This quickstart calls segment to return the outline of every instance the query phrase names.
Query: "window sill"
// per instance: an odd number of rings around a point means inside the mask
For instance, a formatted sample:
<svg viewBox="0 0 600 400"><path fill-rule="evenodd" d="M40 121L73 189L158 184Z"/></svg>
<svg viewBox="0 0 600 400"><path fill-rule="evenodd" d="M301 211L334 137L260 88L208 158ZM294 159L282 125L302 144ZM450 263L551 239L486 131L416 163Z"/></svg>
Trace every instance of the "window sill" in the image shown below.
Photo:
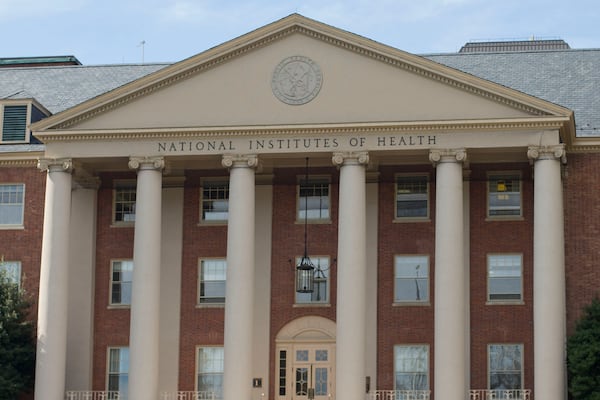
<svg viewBox="0 0 600 400"><path fill-rule="evenodd" d="M293 308L311 307L312 308L319 307L326 308L330 308L332 304L328 303L319 303L315 302L313 303L294 303Z"/></svg>
<svg viewBox="0 0 600 400"><path fill-rule="evenodd" d="M22 230L24 229L24 225L17 225L5 224L7 225L0 224L0 230Z"/></svg>
<svg viewBox="0 0 600 400"><path fill-rule="evenodd" d="M135 221L127 222L123 222L117 221L116 223L114 220L110 226L112 228L133 228L135 225Z"/></svg>
<svg viewBox="0 0 600 400"><path fill-rule="evenodd" d="M526 219L522 216L487 216L485 219L486 222L493 222L512 221L523 221Z"/></svg>
<svg viewBox="0 0 600 400"><path fill-rule="evenodd" d="M196 304L196 309L204 309L215 308L219 308L221 309L225 307L225 303L199 303L201 304Z"/></svg>
<svg viewBox="0 0 600 400"><path fill-rule="evenodd" d="M295 224L300 225L302 225L306 223L309 224L331 224L332 222L333 221L329 218L325 218L321 219L309 219L306 221L297 219L295 222Z"/></svg>
<svg viewBox="0 0 600 400"><path fill-rule="evenodd" d="M495 306L499 305L502 306L516 306L525 305L525 302L521 300L489 300L485 303L486 305Z"/></svg>
<svg viewBox="0 0 600 400"><path fill-rule="evenodd" d="M108 309L114 310L125 309L130 309L131 305L129 304L109 304L107 308Z"/></svg>
<svg viewBox="0 0 600 400"><path fill-rule="evenodd" d="M405 217L403 218L394 218L392 222L395 223L427 223L432 221L429 217Z"/></svg>
<svg viewBox="0 0 600 400"><path fill-rule="evenodd" d="M431 306L431 305L430 301L416 302L417 301L413 302L396 302L392 303L393 308L394 307L422 307Z"/></svg>
<svg viewBox="0 0 600 400"><path fill-rule="evenodd" d="M203 221L205 220L198 222L197 226L203 226L201 227L210 226L227 226L228 222L227 220L217 221Z"/></svg>

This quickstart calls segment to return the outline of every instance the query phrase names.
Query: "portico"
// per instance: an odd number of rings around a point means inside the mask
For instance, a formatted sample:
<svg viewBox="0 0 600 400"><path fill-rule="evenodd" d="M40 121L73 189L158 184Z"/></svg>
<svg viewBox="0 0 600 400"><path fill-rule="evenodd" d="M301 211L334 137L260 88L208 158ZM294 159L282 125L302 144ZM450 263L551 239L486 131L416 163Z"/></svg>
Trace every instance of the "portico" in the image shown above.
<svg viewBox="0 0 600 400"><path fill-rule="evenodd" d="M89 359L107 358L107 349L89 345L86 357L66 359L70 344L65 339L73 318L67 304L83 300L70 296L69 271L84 267L92 274L98 265L77 266L63 238L82 232L105 232L72 219L71 197L81 199L72 183L85 176L135 181L135 218L132 253L133 271L128 338L115 340L111 347L128 350L128 399L158 398L162 392L192 391L200 385L197 359L186 348L223 347L222 379L223 399L293 399L296 388L290 381L280 386L279 333L292 332L295 321L313 321L303 332L329 332L311 340L311 335L285 339L317 351L319 342L335 353L332 398L363 400L368 382L371 390L395 389L379 382L393 382L401 372L386 370L378 356L382 333L371 317L381 311L379 290L385 281L400 279L382 267L378 224L394 218L378 214L377 205L385 201L381 187L391 184L377 176L391 170L414 172L434 164L436 173L427 180L436 193L430 217L418 222L394 221L405 230L417 230L433 221L435 249L430 257L432 298L426 303L408 306L433 309L433 341L410 339L429 350L428 390L445 395L444 400L467 400L471 388L470 295L474 282L470 282L470 192L464 173L477 165L502 165L502 170L516 170L531 161L535 170L533 231L535 382L534 393L545 400L559 400L564 389L564 311L564 269L561 178L561 163L565 157L563 142L573 124L571 113L563 108L371 42L295 15L35 124L35 135L46 143L46 155L39 167L48 174L40 287L36 397L59 400L67 390L105 390L112 365L92 364ZM295 214L296 208L282 192L297 185L298 170L307 156L318 175L329 175L333 218L320 224L337 224L336 234L317 236L316 241L332 240L325 253L336 260L331 277L332 300L323 305L299 306L274 276L288 266L276 249L297 239L275 236L276 219ZM287 103L272 92L274 66L301 50L322 71L322 85L305 104ZM226 259L226 302L218 307L195 304L186 309L186 279L203 258ZM227 180L227 224L203 224L198 217L201 201L198 188L205 177ZM79 335L114 340L92 322L78 325ZM181 320L203 313L193 330L186 331ZM109 259L125 259L128 251L115 247ZM77 382L65 379L73 369L86 371ZM101 226L101 208L89 205L87 213L97 215ZM277 309L279 298L290 302L286 312ZM226 230L226 244L212 241ZM212 251L191 251L211 242ZM81 251L100 254L104 249L91 247ZM187 242L196 230L201 239ZM347 75L356 78L347 86ZM419 256L427 246L419 244ZM392 304L397 311L406 305ZM175 368L162 368L164 361Z"/></svg>

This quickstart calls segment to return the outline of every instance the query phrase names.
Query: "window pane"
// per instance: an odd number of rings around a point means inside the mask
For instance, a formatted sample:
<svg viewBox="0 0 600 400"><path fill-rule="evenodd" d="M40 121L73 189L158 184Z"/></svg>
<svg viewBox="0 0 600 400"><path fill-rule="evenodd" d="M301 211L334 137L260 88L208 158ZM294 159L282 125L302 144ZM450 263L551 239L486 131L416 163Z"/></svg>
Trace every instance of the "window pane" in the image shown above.
<svg viewBox="0 0 600 400"><path fill-rule="evenodd" d="M16 185L10 184L0 185L0 224L7 225L23 225L23 206L24 184L18 184Z"/></svg>
<svg viewBox="0 0 600 400"><path fill-rule="evenodd" d="M215 398L222 398L224 362L224 354L223 347L203 347L198 349L197 370L198 370L197 385L197 391L212 392L215 394Z"/></svg>
<svg viewBox="0 0 600 400"><path fill-rule="evenodd" d="M200 303L225 303L226 283L226 260L220 259L206 259L201 261L200 265L199 300Z"/></svg>
<svg viewBox="0 0 600 400"><path fill-rule="evenodd" d="M205 182L202 191L202 221L227 221L228 217L228 210L229 204L228 200L229 196L229 185L225 182Z"/></svg>
<svg viewBox="0 0 600 400"><path fill-rule="evenodd" d="M505 390L513 390L522 388L522 345L504 344L489 345L489 373L490 389Z"/></svg>
<svg viewBox="0 0 600 400"><path fill-rule="evenodd" d="M406 345L404 346L394 346L395 358L394 366L395 372L395 390L429 390L428 382L429 364L428 346L422 345Z"/></svg>
<svg viewBox="0 0 600 400"><path fill-rule="evenodd" d="M396 218L422 218L428 216L428 176L403 176L397 178L396 185Z"/></svg>
<svg viewBox="0 0 600 400"><path fill-rule="evenodd" d="M118 348L109 348L109 367L107 383L107 389L110 391L119 391L122 399L127 399L128 389L128 378L129 356L129 349L126 347L122 347Z"/></svg>
<svg viewBox="0 0 600 400"><path fill-rule="evenodd" d="M15 284L20 285L21 275L21 263L17 261L4 261L0 263L0 272L4 273L9 282L11 282Z"/></svg>
<svg viewBox="0 0 600 400"><path fill-rule="evenodd" d="M114 222L131 222L135 221L136 195L136 188L115 188L115 209Z"/></svg>
<svg viewBox="0 0 600 400"><path fill-rule="evenodd" d="M520 176L516 175L491 175L488 180L489 184L488 189L489 194L488 198L489 216L517 216L521 215L521 195Z"/></svg>
<svg viewBox="0 0 600 400"><path fill-rule="evenodd" d="M324 180L313 180L309 179L308 183L304 180L301 181L299 185L298 212L298 219L302 220L306 218L311 219L329 219L329 182Z"/></svg>
<svg viewBox="0 0 600 400"><path fill-rule="evenodd" d="M133 261L113 261L112 266L112 272L111 276L112 280L111 285L111 304L118 305L131 305L132 276L133 272Z"/></svg>
<svg viewBox="0 0 600 400"><path fill-rule="evenodd" d="M521 255L490 255L488 258L488 282L489 300L520 300L522 297L522 260Z"/></svg>
<svg viewBox="0 0 600 400"><path fill-rule="evenodd" d="M429 284L428 275L428 256L397 256L395 259L395 302L403 302L428 301Z"/></svg>

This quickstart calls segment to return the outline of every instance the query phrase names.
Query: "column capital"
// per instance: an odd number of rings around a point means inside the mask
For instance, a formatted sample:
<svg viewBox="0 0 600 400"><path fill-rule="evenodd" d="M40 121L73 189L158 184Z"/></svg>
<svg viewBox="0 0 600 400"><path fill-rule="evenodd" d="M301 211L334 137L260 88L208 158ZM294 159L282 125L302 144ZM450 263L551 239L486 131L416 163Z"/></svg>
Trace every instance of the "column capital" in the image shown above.
<svg viewBox="0 0 600 400"><path fill-rule="evenodd" d="M545 146L529 146L528 148L527 155L531 162L539 160L547 160L560 159L562 163L566 163L566 152L564 144L557 144L559 145Z"/></svg>
<svg viewBox="0 0 600 400"><path fill-rule="evenodd" d="M162 170L165 166L164 157L144 157L132 156L129 160L128 165L130 169L141 170Z"/></svg>
<svg viewBox="0 0 600 400"><path fill-rule="evenodd" d="M55 172L54 171L64 172L68 172L70 173L73 169L73 164L72 159L68 158L39 158L37 166L41 171Z"/></svg>
<svg viewBox="0 0 600 400"><path fill-rule="evenodd" d="M433 163L434 166L440 163L454 162L458 162L465 163L467 160L467 151L463 148L458 149L434 149L430 150L429 156L429 160Z"/></svg>
<svg viewBox="0 0 600 400"><path fill-rule="evenodd" d="M355 165L367 165L369 162L369 157L368 152L335 152L332 156L332 163L337 166L350 165L350 164Z"/></svg>
<svg viewBox="0 0 600 400"><path fill-rule="evenodd" d="M259 164L259 160L257 155L251 154L233 155L229 154L224 154L222 160L222 166L226 168L234 168L238 167L253 168L257 168Z"/></svg>

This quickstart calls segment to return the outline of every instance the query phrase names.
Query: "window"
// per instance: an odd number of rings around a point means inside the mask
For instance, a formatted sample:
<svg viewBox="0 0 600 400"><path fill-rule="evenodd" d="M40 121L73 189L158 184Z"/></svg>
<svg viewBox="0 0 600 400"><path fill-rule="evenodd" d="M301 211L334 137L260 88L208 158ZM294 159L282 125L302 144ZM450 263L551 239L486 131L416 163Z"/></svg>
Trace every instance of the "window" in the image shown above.
<svg viewBox="0 0 600 400"><path fill-rule="evenodd" d="M224 354L223 347L198 347L197 362L197 369L198 373L197 380L197 386L196 390L199 392L206 392L213 393L215 399L223 399L223 383L224 361Z"/></svg>
<svg viewBox="0 0 600 400"><path fill-rule="evenodd" d="M119 392L120 396L116 395L113 393L109 393L108 399L127 399L128 391L128 380L129 358L129 348L125 347L114 347L108 349L109 355L109 361L107 385L107 390L110 392Z"/></svg>
<svg viewBox="0 0 600 400"><path fill-rule="evenodd" d="M394 302L429 302L429 276L428 271L429 257L421 255L412 255L408 256L395 256L395 289Z"/></svg>
<svg viewBox="0 0 600 400"><path fill-rule="evenodd" d="M328 275L329 269L329 257L310 257L310 259L316 267L314 273L314 291L311 293L296 293L296 303L329 303L329 296L328 298L329 287ZM300 264L301 258L296 258L296 265Z"/></svg>
<svg viewBox="0 0 600 400"><path fill-rule="evenodd" d="M394 363L395 385L395 391L407 390L411 391L416 390L429 390L429 349L427 345L396 345L394 348Z"/></svg>
<svg viewBox="0 0 600 400"><path fill-rule="evenodd" d="M497 255L488 255L488 301L522 301L522 256L518 254L499 254Z"/></svg>
<svg viewBox="0 0 600 400"><path fill-rule="evenodd" d="M20 286L21 278L21 263L18 261L0 261L0 273L4 274L8 281L9 282L16 284Z"/></svg>
<svg viewBox="0 0 600 400"><path fill-rule="evenodd" d="M114 222L135 222L136 195L136 191L135 187L117 187L114 191Z"/></svg>
<svg viewBox="0 0 600 400"><path fill-rule="evenodd" d="M0 225L11 226L23 226L24 204L24 184L0 184Z"/></svg>
<svg viewBox="0 0 600 400"><path fill-rule="evenodd" d="M298 192L298 211L297 218L299 221L310 220L329 220L330 216L330 211L329 207L330 203L329 194L329 180L326 178L309 179L307 182L304 178L300 180Z"/></svg>
<svg viewBox="0 0 600 400"><path fill-rule="evenodd" d="M522 360L523 348L522 344L491 344L488 346L489 362L489 390L518 390L522 389L523 370L523 364Z"/></svg>
<svg viewBox="0 0 600 400"><path fill-rule="evenodd" d="M279 386L278 384L279 390L279 396L286 396L287 379L286 381L287 365L287 350L280 350L279 353Z"/></svg>
<svg viewBox="0 0 600 400"><path fill-rule="evenodd" d="M202 222L223 222L228 220L229 186L227 182L204 182L202 189Z"/></svg>
<svg viewBox="0 0 600 400"><path fill-rule="evenodd" d="M429 218L429 184L427 175L401 175L396 178L396 219L413 218Z"/></svg>
<svg viewBox="0 0 600 400"><path fill-rule="evenodd" d="M226 279L226 259L204 259L200 260L199 271L199 304L204 304L225 303Z"/></svg>
<svg viewBox="0 0 600 400"><path fill-rule="evenodd" d="M27 123L28 105L5 105L3 110L2 131L2 142L26 142L28 139Z"/></svg>
<svg viewBox="0 0 600 400"><path fill-rule="evenodd" d="M519 174L490 174L488 177L488 216L493 217L517 217L521 216L521 178Z"/></svg>
<svg viewBox="0 0 600 400"><path fill-rule="evenodd" d="M133 261L120 260L122 261L112 261L111 266L111 298L110 305L131 305L131 292L133 268Z"/></svg>

